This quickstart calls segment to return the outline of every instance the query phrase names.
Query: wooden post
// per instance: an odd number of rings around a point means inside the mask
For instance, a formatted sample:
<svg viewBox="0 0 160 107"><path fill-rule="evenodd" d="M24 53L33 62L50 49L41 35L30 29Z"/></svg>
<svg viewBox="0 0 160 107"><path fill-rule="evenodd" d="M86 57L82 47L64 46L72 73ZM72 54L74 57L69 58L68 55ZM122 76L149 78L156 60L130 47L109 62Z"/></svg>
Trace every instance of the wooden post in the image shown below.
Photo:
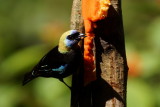
<svg viewBox="0 0 160 107"><path fill-rule="evenodd" d="M72 79L72 83L71 98L71 107L79 107L80 99L80 93L82 92L83 86L83 62L82 63L80 66L79 70L73 74ZM71 17L71 29L75 29L79 31L84 33L84 27L82 18L81 9L81 0L73 0L72 8ZM83 51L83 44L82 42L79 44L82 48Z"/></svg>
<svg viewBox="0 0 160 107"><path fill-rule="evenodd" d="M97 28L94 30L95 34L95 48L96 66L97 80L92 82L86 86L84 88L83 83L83 72L80 71L84 69L83 68L77 73L73 75L73 88L71 98L71 107L126 107L126 94L127 76L128 70L125 51L124 36L122 17L121 4L121 0L111 0L111 5L109 9L108 16L104 19L96 22ZM71 20L71 29L77 29L81 31L83 31L83 23L81 13L81 0L74 0L73 3L72 13Z"/></svg>

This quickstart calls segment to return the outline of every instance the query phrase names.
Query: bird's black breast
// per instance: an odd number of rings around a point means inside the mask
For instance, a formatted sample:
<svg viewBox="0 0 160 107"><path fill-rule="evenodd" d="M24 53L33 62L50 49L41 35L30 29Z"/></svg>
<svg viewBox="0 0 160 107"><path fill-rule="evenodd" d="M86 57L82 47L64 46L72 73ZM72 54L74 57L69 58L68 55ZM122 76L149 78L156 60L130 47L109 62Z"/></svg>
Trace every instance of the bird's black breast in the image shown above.
<svg viewBox="0 0 160 107"><path fill-rule="evenodd" d="M38 64L34 67L33 72L34 70L35 74L40 76L47 77L63 78L70 75L71 74L76 71L82 59L82 55L80 49L72 50L71 51L64 54L60 53L58 50L58 46L54 48L43 57Z"/></svg>

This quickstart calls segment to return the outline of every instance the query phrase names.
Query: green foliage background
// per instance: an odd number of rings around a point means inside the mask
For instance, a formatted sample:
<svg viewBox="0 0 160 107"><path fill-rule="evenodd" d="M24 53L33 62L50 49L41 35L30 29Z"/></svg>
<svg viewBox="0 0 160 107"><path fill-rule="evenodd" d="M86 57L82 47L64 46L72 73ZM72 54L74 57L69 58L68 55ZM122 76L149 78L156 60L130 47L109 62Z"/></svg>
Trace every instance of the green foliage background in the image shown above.
<svg viewBox="0 0 160 107"><path fill-rule="evenodd" d="M71 8L72 2L71 0L0 0L0 107L69 107L70 103L70 93L69 89L56 79L50 78L40 78L36 79L25 86L20 85L23 79L24 73L29 72L32 68L46 52L56 45L57 45L59 37L63 32L69 29ZM131 73L129 74L128 85L128 92L127 99L128 107L160 107L160 71L159 73L160 65L160 5L160 0L133 0L122 0L123 11L123 15L125 34L126 48L128 61ZM70 84L70 77L65 80ZM132 57L136 55L136 58Z"/></svg>

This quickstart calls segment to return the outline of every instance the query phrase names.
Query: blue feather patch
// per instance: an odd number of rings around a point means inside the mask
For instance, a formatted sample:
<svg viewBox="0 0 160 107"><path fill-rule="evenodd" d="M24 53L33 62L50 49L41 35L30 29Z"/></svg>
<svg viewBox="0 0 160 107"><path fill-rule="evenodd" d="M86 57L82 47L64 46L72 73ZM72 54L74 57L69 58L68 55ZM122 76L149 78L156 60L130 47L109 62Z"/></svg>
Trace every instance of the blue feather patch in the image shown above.
<svg viewBox="0 0 160 107"><path fill-rule="evenodd" d="M74 34L78 32L77 30L71 30L70 34Z"/></svg>
<svg viewBox="0 0 160 107"><path fill-rule="evenodd" d="M59 74L61 74L65 71L68 64L64 64L66 65L62 65L58 68L52 69L52 71L59 71Z"/></svg>
<svg viewBox="0 0 160 107"><path fill-rule="evenodd" d="M66 39L65 38L64 42L67 47L71 47L79 41Z"/></svg>

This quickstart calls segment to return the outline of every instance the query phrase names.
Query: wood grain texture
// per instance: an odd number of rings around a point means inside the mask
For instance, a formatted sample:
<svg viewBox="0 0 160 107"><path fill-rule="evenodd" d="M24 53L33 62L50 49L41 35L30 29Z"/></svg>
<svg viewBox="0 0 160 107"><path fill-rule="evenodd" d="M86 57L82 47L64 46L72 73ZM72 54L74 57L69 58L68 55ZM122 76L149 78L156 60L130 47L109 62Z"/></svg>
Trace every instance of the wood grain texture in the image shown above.
<svg viewBox="0 0 160 107"><path fill-rule="evenodd" d="M95 39L96 49L97 67L97 71L100 79L101 78L107 82L109 88L110 86L111 90L109 90L107 95L106 96L110 99L106 100L105 107L125 107L126 105L126 93L127 77L128 69L127 64L125 51L124 36L123 25L122 20L121 5L120 0L111 0L111 3L112 5L109 10L108 17L104 20L97 22L98 28L95 32L97 34Z"/></svg>
<svg viewBox="0 0 160 107"><path fill-rule="evenodd" d="M71 24L70 28L73 29L80 30L78 31L83 32L84 28L82 17L81 10L81 0L73 0L72 8L71 17Z"/></svg>
<svg viewBox="0 0 160 107"><path fill-rule="evenodd" d="M82 65L80 70L75 74L73 74L73 82L72 80L73 88L71 98L71 107L126 107L126 94L127 78L128 70L125 51L124 35L123 26L122 16L121 5L121 0L111 0L111 4L112 4L109 9L108 16L103 20L95 22L97 24L97 28L94 30L95 36L94 42L95 46L96 67L96 71L97 79L86 86L84 88L83 81L83 69L83 65ZM71 19L71 29L76 29L83 32L84 30L83 22L81 14L81 0L74 0L73 3Z"/></svg>
<svg viewBox="0 0 160 107"><path fill-rule="evenodd" d="M71 98L71 102L70 107L79 107L80 103L80 99L81 101L80 97L82 93L83 85L83 70L84 72L83 65L83 61L82 64L80 66L79 70L72 75L72 83ZM81 7L81 0L73 0L72 8L71 17L71 22L70 27L71 29L75 29L81 32L82 33L84 33L84 27L82 18ZM82 47L82 53L83 51L83 41L78 44Z"/></svg>

